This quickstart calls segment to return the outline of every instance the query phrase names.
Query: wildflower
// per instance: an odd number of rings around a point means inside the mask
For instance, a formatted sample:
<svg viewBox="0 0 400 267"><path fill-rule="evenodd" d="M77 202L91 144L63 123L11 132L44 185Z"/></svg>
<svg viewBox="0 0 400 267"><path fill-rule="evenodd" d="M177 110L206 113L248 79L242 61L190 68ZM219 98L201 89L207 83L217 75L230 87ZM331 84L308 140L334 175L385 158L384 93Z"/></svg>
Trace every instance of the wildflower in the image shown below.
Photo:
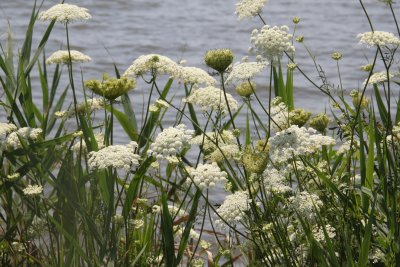
<svg viewBox="0 0 400 267"><path fill-rule="evenodd" d="M116 145L110 146L103 148L98 151L93 151L89 153L89 159L88 161L89 169L93 171L93 170L100 169L98 170L109 168L107 167L118 168L122 168L127 171L133 167L139 165L140 156L134 153L134 151L137 146L136 142L133 141L126 145Z"/></svg>
<svg viewBox="0 0 400 267"><path fill-rule="evenodd" d="M216 84L216 80L203 70L199 68L193 67L181 67L175 77L181 81L186 84L196 85L200 85L202 84L206 86L212 86Z"/></svg>
<svg viewBox="0 0 400 267"><path fill-rule="evenodd" d="M285 129L289 127L289 114L288 107L282 102L280 97L276 97L271 103L271 107L270 114L272 126L275 131L279 131Z"/></svg>
<svg viewBox="0 0 400 267"><path fill-rule="evenodd" d="M149 112L154 113L156 113L160 111L160 109L157 105L153 104L152 103L149 107Z"/></svg>
<svg viewBox="0 0 400 267"><path fill-rule="evenodd" d="M171 215L171 217L183 217L187 215L186 211L182 208L184 207L179 207L172 205L168 205L168 210Z"/></svg>
<svg viewBox="0 0 400 267"><path fill-rule="evenodd" d="M225 171L221 171L221 170L215 162L211 163L213 164L199 164L196 169L190 171L190 175L194 183L201 189L207 189L215 186L215 184L219 182L224 184L227 180L227 174Z"/></svg>
<svg viewBox="0 0 400 267"><path fill-rule="evenodd" d="M177 156L188 143L194 133L194 130L188 130L184 124L177 125L179 126L166 128L160 133L159 133L154 141L151 145L147 153L150 155L155 156L157 160L166 160L171 163L178 163L179 161Z"/></svg>
<svg viewBox="0 0 400 267"><path fill-rule="evenodd" d="M286 163L294 157L299 156L307 155L311 154L315 152L324 145L333 145L335 142L333 138L319 134L315 129L302 127L300 128L296 125L294 125L289 128L278 133L274 136L269 139L269 154L270 158L274 163L278 164L282 163Z"/></svg>
<svg viewBox="0 0 400 267"><path fill-rule="evenodd" d="M350 151L353 151L359 147L359 143L358 141L354 139L352 144L352 148L350 145L351 145L351 140L348 140L346 141L338 148L337 153L339 154L343 154Z"/></svg>
<svg viewBox="0 0 400 267"><path fill-rule="evenodd" d="M17 172L9 175L7 175L7 179L10 181L14 181L20 178L20 176L21 178L20 173Z"/></svg>
<svg viewBox="0 0 400 267"><path fill-rule="evenodd" d="M182 237L184 230L184 228L179 225L175 225L177 226L174 226L174 231L175 233L178 237ZM198 232L197 233L194 229L190 229L189 234L189 238L195 239L199 239L200 236Z"/></svg>
<svg viewBox="0 0 400 267"><path fill-rule="evenodd" d="M85 86L91 90L95 93L106 98L106 99L113 100L122 95L126 93L135 87L136 83L135 79L128 79L127 77L123 77L119 79L117 78L110 78L108 74L103 74L103 81L95 80L89 80L85 82Z"/></svg>
<svg viewBox="0 0 400 267"><path fill-rule="evenodd" d="M252 95L256 88L256 84L253 82L243 82L235 88L235 90L240 96L245 97L250 97L250 95Z"/></svg>
<svg viewBox="0 0 400 267"><path fill-rule="evenodd" d="M79 152L81 151L85 153L87 152L87 145L84 139L81 140L72 146L72 151ZM99 149L101 149L105 147L104 142L104 135L101 133L96 133L94 136Z"/></svg>
<svg viewBox="0 0 400 267"><path fill-rule="evenodd" d="M367 64L362 66L361 65L360 69L366 72L370 72L372 70L373 64Z"/></svg>
<svg viewBox="0 0 400 267"><path fill-rule="evenodd" d="M356 107L360 106L361 110L362 109L368 108L370 101L370 99L364 96L362 98L362 94L358 91L356 90L352 90L350 93L350 95L352 98L353 105Z"/></svg>
<svg viewBox="0 0 400 267"><path fill-rule="evenodd" d="M218 150L218 147L235 144L234 139L235 141L235 136L234 136L232 131L224 130L220 132L207 132L204 136L204 134L199 135L190 140L190 144L195 144L200 146L201 145L206 155Z"/></svg>
<svg viewBox="0 0 400 267"><path fill-rule="evenodd" d="M42 129L40 128L35 128L23 127L14 132L10 133L5 141L5 148L9 150L22 148L22 145L20 141L20 138L26 140L33 141L33 142L37 141L42 133Z"/></svg>
<svg viewBox="0 0 400 267"><path fill-rule="evenodd" d="M210 50L206 52L204 59L207 66L219 72L224 72L231 64L233 60L233 52L229 49L216 49L214 50Z"/></svg>
<svg viewBox="0 0 400 267"><path fill-rule="evenodd" d="M180 71L181 67L175 62L168 57L156 54L149 54L147 55L143 55L133 61L132 65L127 69L123 75L123 77L132 76L139 76L145 74L150 71L154 74L167 74L171 76L179 76Z"/></svg>
<svg viewBox="0 0 400 267"><path fill-rule="evenodd" d="M262 173L265 169L267 165L268 161L268 153L267 153L263 151L253 151L249 148L246 148L243 154L242 159L243 166L247 169L246 170L252 173L256 173L258 174Z"/></svg>
<svg viewBox="0 0 400 267"><path fill-rule="evenodd" d="M284 52L290 53L295 51L295 47L291 44L290 40L292 37L292 35L288 33L289 28L286 26L277 27L277 26L272 27L268 25L264 25L260 31L256 30L258 29L253 30L251 37L251 42L259 54L264 57L272 61L276 58L281 58Z"/></svg>
<svg viewBox="0 0 400 267"><path fill-rule="evenodd" d="M375 73L370 76L369 81L368 78L365 80L363 84L365 85L366 83L369 85L383 83L387 81L388 81L387 71L383 71ZM393 73L389 73L389 79L393 78L395 76ZM368 80L368 84L367 82Z"/></svg>
<svg viewBox="0 0 400 267"><path fill-rule="evenodd" d="M258 15L262 10L262 9L268 0L240 0L242 1L236 4L236 9L235 14L238 16L239 20L248 19L250 19Z"/></svg>
<svg viewBox="0 0 400 267"><path fill-rule="evenodd" d="M65 4L57 4L52 7L49 9L40 13L38 19L44 21L51 20L49 21L55 20L58 22L63 23L67 23L77 21L82 21L86 20L91 19L91 15L89 14L88 9L74 5L63 3Z"/></svg>
<svg viewBox="0 0 400 267"><path fill-rule="evenodd" d="M158 205L153 205L152 209L152 213L160 214L161 212L161 207Z"/></svg>
<svg viewBox="0 0 400 267"><path fill-rule="evenodd" d="M220 219L216 220L216 224L221 228L226 228L224 221L229 224L235 224L241 222L245 216L245 212L249 210L250 207L249 204L252 201L249 198L248 193L244 191L238 191L233 194L227 196L224 201L222 205L217 209L217 213L223 220Z"/></svg>
<svg viewBox="0 0 400 267"><path fill-rule="evenodd" d="M379 46L388 46L390 45L396 47L400 45L400 39L397 37L392 33L381 31L375 31L373 32L367 32L360 34L357 35L357 38L360 39L359 43L361 44L365 44L370 47Z"/></svg>
<svg viewBox="0 0 400 267"><path fill-rule="evenodd" d="M304 36L297 36L295 40L297 41L295 42L302 43L304 40Z"/></svg>
<svg viewBox="0 0 400 267"><path fill-rule="evenodd" d="M4 123L0 122L0 155L6 146L5 141L6 140L8 135L13 132L17 130L18 128L14 124L10 123Z"/></svg>
<svg viewBox="0 0 400 267"><path fill-rule="evenodd" d="M273 167L268 167L263 173L263 184L265 188L267 191L279 194L282 193L286 193L292 191L291 187L287 185L285 174L285 173Z"/></svg>
<svg viewBox="0 0 400 267"><path fill-rule="evenodd" d="M300 18L298 17L293 17L292 21L294 24L298 24L300 22Z"/></svg>
<svg viewBox="0 0 400 267"><path fill-rule="evenodd" d="M224 93L221 89L211 86L203 88L201 88L193 91L191 95L184 100L185 101L201 107L202 111L205 112L210 109L213 110L219 110L223 115L228 111L228 107L225 98ZM238 109L238 105L237 101L233 98L231 94L226 93L226 97L231 111L233 112Z"/></svg>
<svg viewBox="0 0 400 267"><path fill-rule="evenodd" d="M89 114L104 107L104 99L102 98L95 98L91 99L87 99L86 101L81 102L76 105L76 111L74 107L68 110L55 112L55 116L57 117L66 118L70 118L76 115L75 114L75 113L82 114Z"/></svg>
<svg viewBox="0 0 400 267"><path fill-rule="evenodd" d="M311 115L311 113L303 109L297 108L299 109L295 109L289 112L289 120L291 125L296 125L300 127L301 127L306 124Z"/></svg>
<svg viewBox="0 0 400 267"><path fill-rule="evenodd" d="M235 64L232 68L232 70L226 80L227 84L231 82L233 80L246 81L250 79L251 79L262 71L268 64L268 62L263 61L265 62L244 62L237 64Z"/></svg>
<svg viewBox="0 0 400 267"><path fill-rule="evenodd" d="M27 196L35 196L40 195L43 191L43 187L39 185L28 185L27 187L23 189L23 193Z"/></svg>
<svg viewBox="0 0 400 267"><path fill-rule="evenodd" d="M339 52L335 52L333 53L332 53L331 57L332 59L337 61L341 59L342 58L342 54Z"/></svg>
<svg viewBox="0 0 400 267"><path fill-rule="evenodd" d="M315 212L319 210L323 205L323 202L319 199L318 195L306 192L307 191L303 191L296 194L296 195L289 198L289 208L294 211L300 216L311 220L315 218Z"/></svg>
<svg viewBox="0 0 400 267"><path fill-rule="evenodd" d="M170 106L168 102L161 99L160 99L156 100L156 101L155 105L160 108L169 108L169 106Z"/></svg>
<svg viewBox="0 0 400 267"><path fill-rule="evenodd" d="M327 115L323 113L319 113L310 120L309 125L320 132L324 132L328 125L330 120L329 119Z"/></svg>
<svg viewBox="0 0 400 267"><path fill-rule="evenodd" d="M74 50L69 50L71 51L65 50L61 50L54 52L48 59L47 57L46 64L50 65L51 64L64 64L83 62L88 62L92 60L90 57L78 51Z"/></svg>
<svg viewBox="0 0 400 267"><path fill-rule="evenodd" d="M336 231L334 227L333 227L329 224L328 224L323 227L316 227L312 230L313 236L315 240L321 243L326 243L326 240L325 233L326 231L327 236L329 239L333 239L336 235ZM325 232L324 231L325 228Z"/></svg>
<svg viewBox="0 0 400 267"><path fill-rule="evenodd" d="M241 152L239 146L235 144L219 144L217 149L214 150L211 154L207 155L205 155L205 159L209 159L210 161L219 163L224 161L225 160L232 160L230 159L237 160L235 161L240 160L241 156Z"/></svg>
<svg viewBox="0 0 400 267"><path fill-rule="evenodd" d="M287 64L287 68L290 70L293 70L297 68L297 64L292 62Z"/></svg>

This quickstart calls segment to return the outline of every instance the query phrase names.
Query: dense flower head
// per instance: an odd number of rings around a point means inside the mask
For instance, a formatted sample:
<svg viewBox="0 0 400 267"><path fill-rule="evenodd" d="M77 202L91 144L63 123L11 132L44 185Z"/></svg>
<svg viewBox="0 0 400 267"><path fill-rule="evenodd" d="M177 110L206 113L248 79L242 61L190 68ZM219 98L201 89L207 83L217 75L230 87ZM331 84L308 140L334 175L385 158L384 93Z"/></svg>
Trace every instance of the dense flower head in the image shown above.
<svg viewBox="0 0 400 267"><path fill-rule="evenodd" d="M241 20L246 19L250 19L258 15L262 10L267 1L268 0L242 0L242 1L236 4L236 9L235 13L238 17Z"/></svg>
<svg viewBox="0 0 400 267"><path fill-rule="evenodd" d="M244 81L251 79L263 70L268 64L268 62L264 61L262 62L244 62L237 64L235 64L232 68L232 70L226 80L227 84L235 80Z"/></svg>
<svg viewBox="0 0 400 267"><path fill-rule="evenodd" d="M13 150L18 149L22 147L20 140L21 139L28 141L33 141L33 142L37 141L42 133L42 129L41 128L37 128L23 127L13 132L8 135L5 141L5 146L7 150Z"/></svg>
<svg viewBox="0 0 400 267"><path fill-rule="evenodd" d="M277 58L281 58L284 52L290 53L295 51L295 47L291 44L290 40L293 36L290 34L288 34L289 28L286 26L280 26L282 27L266 25L259 31L256 29L252 31L251 41L258 54L270 60Z"/></svg>
<svg viewBox="0 0 400 267"><path fill-rule="evenodd" d="M156 54L150 54L146 55L143 55L133 61L132 65L127 69L123 75L124 77L129 76L139 76L151 71L152 73L163 74L167 74L171 76L179 76L181 67L176 62L165 56L160 55Z"/></svg>
<svg viewBox="0 0 400 267"><path fill-rule="evenodd" d="M174 75L177 75L173 78L176 78L186 84L212 86L216 84L216 80L212 77L205 71L199 68L195 67L179 67L179 72Z"/></svg>
<svg viewBox="0 0 400 267"><path fill-rule="evenodd" d="M175 127L170 127L164 130L158 134L154 141L151 145L149 151L148 149L148 154L156 157L157 160L166 160L171 163L179 163L178 157L177 157L184 147L188 145L189 140L191 139L194 132L193 130L188 130L184 124L181 124Z"/></svg>
<svg viewBox="0 0 400 267"><path fill-rule="evenodd" d="M300 192L299 191L296 195L289 198L289 208L294 211L298 214L298 216L309 219L314 219L315 217L316 211L317 211L323 206L323 202L320 199L318 195L304 191Z"/></svg>
<svg viewBox="0 0 400 267"><path fill-rule="evenodd" d="M12 132L17 130L17 126L11 123L6 123L0 122L0 142L4 141L7 135L11 133Z"/></svg>
<svg viewBox="0 0 400 267"><path fill-rule="evenodd" d="M309 124L311 127L319 131L320 132L324 132L326 129L330 121L329 117L324 113L320 113L310 119Z"/></svg>
<svg viewBox="0 0 400 267"><path fill-rule="evenodd" d="M225 98L224 93L221 89L211 86L206 87L198 89L193 91L191 95L185 99L186 102L191 103L200 107L204 113L209 110L219 110L223 115L228 111L228 107ZM231 94L226 93L227 101L231 111L233 112L238 109L238 105L237 101L233 98Z"/></svg>
<svg viewBox="0 0 400 267"><path fill-rule="evenodd" d="M306 124L311 115L311 113L303 109L297 108L298 109L293 109L293 110L289 112L289 120L291 125L296 125L300 127L301 127Z"/></svg>
<svg viewBox="0 0 400 267"><path fill-rule="evenodd" d="M89 80L85 82L85 86L91 90L95 93L106 98L106 99L113 100L122 95L126 93L130 90L134 88L136 84L136 80L125 77L119 78L111 78L108 74L104 74L102 81L96 80Z"/></svg>
<svg viewBox="0 0 400 267"><path fill-rule="evenodd" d="M222 205L216 210L217 214L225 220L227 224L234 225L242 221L245 216L245 212L249 210L250 206L251 198L250 200L247 191L238 191L233 194L227 196L224 201ZM223 220L217 219L215 224L221 228L227 228Z"/></svg>
<svg viewBox="0 0 400 267"><path fill-rule="evenodd" d="M201 145L206 154L212 153L220 147L226 145L230 145L235 144L234 139L235 141L235 136L234 136L232 131L227 130L223 130L220 132L206 132L208 133L198 135L191 140L190 141L191 144Z"/></svg>
<svg viewBox="0 0 400 267"><path fill-rule="evenodd" d="M332 145L336 142L334 139L328 136L324 136L318 133L315 129L302 127L300 128L296 125L294 125L289 128L285 130L279 132L274 136L269 139L270 154L270 158L275 164L285 163L297 156L307 155L315 152L319 149L324 145Z"/></svg>
<svg viewBox="0 0 400 267"><path fill-rule="evenodd" d="M93 151L89 153L89 158L88 163L90 170L103 169L110 167L119 169L121 168L127 171L136 166L139 165L140 156L134 153L134 151L137 146L136 142L133 141L126 145L114 145L103 148L98 151Z"/></svg>
<svg viewBox="0 0 400 267"><path fill-rule="evenodd" d="M276 131L280 131L285 129L289 127L290 120L289 119L290 113L289 113L287 105L284 103L280 101L282 100L278 97L272 101L270 111L271 123L270 121L272 128Z"/></svg>
<svg viewBox="0 0 400 267"><path fill-rule="evenodd" d="M252 82L248 82L249 81L241 83L237 86L236 86L235 90L237 94L241 96L246 98L251 96L255 91L256 87L256 83L251 81Z"/></svg>
<svg viewBox="0 0 400 267"><path fill-rule="evenodd" d="M206 65L215 70L219 72L223 72L231 65L234 56L232 51L229 49L213 49L215 50L211 50L207 51L204 58Z"/></svg>
<svg viewBox="0 0 400 267"><path fill-rule="evenodd" d="M205 155L205 159L207 160L209 159L210 161L219 163L224 161L225 160L230 160L232 159L237 161L240 160L242 153L238 145L236 144L220 144L222 143L218 144L218 148L208 155Z"/></svg>
<svg viewBox="0 0 400 267"><path fill-rule="evenodd" d="M102 98L91 98L93 99L88 99L85 101L81 102L77 104L76 109L73 107L67 110L66 110L55 112L55 116L61 118L70 118L74 116L75 116L76 111L78 114L90 114L90 113L103 108L104 106L104 99Z"/></svg>
<svg viewBox="0 0 400 267"><path fill-rule="evenodd" d="M87 152L87 146L86 142L83 138L73 145L71 149L77 153L81 151L85 153ZM99 149L101 149L105 147L104 142L104 134L102 134L101 132L99 133L94 134L94 137L98 146Z"/></svg>
<svg viewBox="0 0 400 267"><path fill-rule="evenodd" d="M40 195L43 191L43 187L39 185L28 185L27 187L23 189L23 193L27 196L35 196Z"/></svg>
<svg viewBox="0 0 400 267"><path fill-rule="evenodd" d="M208 189L214 187L218 182L221 183L225 183L227 180L227 172L223 171L218 167L217 163L213 162L214 163L199 164L196 169L191 170L189 173L191 177L193 182L201 189Z"/></svg>
<svg viewBox="0 0 400 267"><path fill-rule="evenodd" d="M65 50L61 50L54 52L48 59L47 57L46 64L69 64L70 62L70 54L71 56L71 62L73 63L84 62L88 62L92 60L90 57L78 51L74 50L69 50L71 51Z"/></svg>
<svg viewBox="0 0 400 267"><path fill-rule="evenodd" d="M38 18L40 19L38 20L46 21L51 20L49 21L55 20L62 23L67 23L75 21L82 21L86 20L91 19L91 15L89 14L88 9L82 7L76 6L78 5L67 4L63 3L65 4L57 4L53 6L49 9L40 13Z"/></svg>
<svg viewBox="0 0 400 267"><path fill-rule="evenodd" d="M369 79L370 80L366 79L365 78L364 85L367 83L368 80L368 85L378 84L386 82L388 80L388 76L386 71L380 71L382 72L378 72L371 75ZM393 73L389 73L389 79L393 78L395 76Z"/></svg>
<svg viewBox="0 0 400 267"><path fill-rule="evenodd" d="M265 169L267 165L268 161L268 155L269 154L264 151L253 150L248 147L249 148L246 148L242 156L242 162L243 166L247 169L245 170L252 173L262 173Z"/></svg>
<svg viewBox="0 0 400 267"><path fill-rule="evenodd" d="M263 173L263 184L267 192L270 192L278 194L283 193L291 192L292 188L288 185L285 172L277 169L273 167L268 167Z"/></svg>
<svg viewBox="0 0 400 267"><path fill-rule="evenodd" d="M360 39L359 43L361 44L365 44L370 47L379 46L387 46L391 45L396 47L400 45L400 39L397 37L392 33L381 31L375 31L373 32L367 32L360 34L357 35L357 38Z"/></svg>

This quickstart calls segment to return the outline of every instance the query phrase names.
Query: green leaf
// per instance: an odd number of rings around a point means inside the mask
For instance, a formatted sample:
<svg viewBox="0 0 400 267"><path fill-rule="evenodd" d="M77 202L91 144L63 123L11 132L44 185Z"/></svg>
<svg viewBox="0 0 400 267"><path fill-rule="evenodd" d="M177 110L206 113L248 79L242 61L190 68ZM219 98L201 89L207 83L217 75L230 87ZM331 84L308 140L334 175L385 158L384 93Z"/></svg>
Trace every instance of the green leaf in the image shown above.
<svg viewBox="0 0 400 267"><path fill-rule="evenodd" d="M113 112L114 116L120 123L122 127L130 138L131 140L136 141L138 140L138 134L136 130L137 128L134 122L126 115L122 112L113 107ZM107 104L106 109L109 111L111 111L111 106L108 106Z"/></svg>

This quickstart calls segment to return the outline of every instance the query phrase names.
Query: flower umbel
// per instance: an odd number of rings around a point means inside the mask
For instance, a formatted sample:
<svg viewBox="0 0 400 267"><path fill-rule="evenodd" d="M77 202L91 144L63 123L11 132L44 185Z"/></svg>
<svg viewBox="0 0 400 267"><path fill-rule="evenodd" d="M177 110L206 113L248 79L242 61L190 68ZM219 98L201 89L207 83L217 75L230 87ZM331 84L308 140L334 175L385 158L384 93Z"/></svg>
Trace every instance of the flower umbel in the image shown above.
<svg viewBox="0 0 400 267"><path fill-rule="evenodd" d="M219 72L223 72L229 67L233 60L233 52L229 49L216 49L214 50L210 50L206 52L204 60L205 60L206 65L210 67Z"/></svg>
<svg viewBox="0 0 400 267"><path fill-rule="evenodd" d="M360 39L359 43L361 44L365 44L370 47L379 46L387 46L391 45L396 47L400 45L400 39L397 37L392 33L381 31L376 31L372 32L367 32L360 34L356 35L358 36L356 37Z"/></svg>
<svg viewBox="0 0 400 267"><path fill-rule="evenodd" d="M234 80L245 81L246 81L252 78L256 75L260 73L268 64L269 63L265 61L263 62L245 62L237 64L233 66L232 70L226 80L227 84Z"/></svg>
<svg viewBox="0 0 400 267"><path fill-rule="evenodd" d="M215 162L211 163L213 164L199 164L197 168L190 171L190 176L191 176L194 183L201 189L210 188L215 186L215 184L219 182L224 183L227 181L226 176L227 178L227 174L225 171L221 171L221 170Z"/></svg>
<svg viewBox="0 0 400 267"><path fill-rule="evenodd" d="M75 21L82 21L86 20L91 19L91 15L89 14L88 9L82 7L76 6L78 5L67 4L63 3L65 4L57 4L52 7L49 9L40 13L38 19L44 21L51 20L49 21L55 20L58 22L63 23L67 23Z"/></svg>
<svg viewBox="0 0 400 267"><path fill-rule="evenodd" d="M86 62L88 62L92 60L90 57L78 51L74 50L69 50L71 51L65 50L60 50L55 52L46 60L46 64L50 65L51 64L68 64L70 63L70 59L69 55L71 55L71 63Z"/></svg>
<svg viewBox="0 0 400 267"><path fill-rule="evenodd" d="M43 187L39 185L28 185L27 187L23 189L23 193L27 196L35 196L40 195L43 191Z"/></svg>
<svg viewBox="0 0 400 267"><path fill-rule="evenodd" d="M123 75L124 77L129 76L139 76L144 74L150 71L153 73L162 74L168 74L171 76L179 76L181 67L175 62L168 57L156 54L149 54L147 55L143 55L133 61L132 65L127 69Z"/></svg>
<svg viewBox="0 0 400 267"><path fill-rule="evenodd" d="M239 20L248 19L250 19L258 15L262 10L262 9L268 0L242 0L242 1L236 4L236 9L235 14L238 16Z"/></svg>
<svg viewBox="0 0 400 267"><path fill-rule="evenodd" d="M136 83L135 79L130 79L126 77L119 78L112 78L107 74L103 74L103 81L95 80L89 80L85 82L85 86L90 89L95 93L106 98L106 99L113 100L122 95L126 93L135 87Z"/></svg>

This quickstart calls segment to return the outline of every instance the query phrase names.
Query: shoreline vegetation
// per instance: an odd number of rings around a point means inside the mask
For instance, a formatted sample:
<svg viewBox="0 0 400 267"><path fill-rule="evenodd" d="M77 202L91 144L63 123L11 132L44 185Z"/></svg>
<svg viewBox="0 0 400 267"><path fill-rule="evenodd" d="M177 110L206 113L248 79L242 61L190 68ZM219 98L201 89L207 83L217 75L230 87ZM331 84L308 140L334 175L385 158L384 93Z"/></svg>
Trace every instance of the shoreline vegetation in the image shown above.
<svg viewBox="0 0 400 267"><path fill-rule="evenodd" d="M7 120L0 123L0 266L286 266L400 266L400 105L399 101L400 77L399 53L400 31L392 0L377 0L373 5L386 5L398 32L390 33L375 29L362 0L358 1L370 28L369 32L354 34L369 63L360 67L367 78L354 88L342 88L340 63L342 52L331 54L340 81L338 85L331 85L303 37L296 30L302 18L294 17L291 25L274 25L272 16L266 21L262 11L268 8L267 0L238 0L235 14L239 21L248 19L259 20L260 26L249 34L250 48L248 58L237 59L230 47L208 50L203 57L208 69L192 67L155 53L140 56L124 71L115 66L113 74L99 74L98 79L84 80L73 70L85 71L85 63L93 59L74 49L72 23L90 23L90 9L63 2L45 10L35 0L22 48L17 52L13 43L11 26L6 40L0 44L0 107ZM304 76L315 92L331 102L330 110L316 114L297 106L294 75ZM56 23L64 26L66 47L46 57L44 51ZM295 58L298 46L306 48L319 74L318 79L309 78ZM131 104L137 87L149 89L143 111ZM32 44L36 23L46 24L47 28L36 48ZM113 144L116 127L123 130L126 137L124 144ZM185 98L175 103L175 84L185 91ZM226 193L224 200L217 204L209 200L223 189ZM38 86L43 94L39 104L32 100L32 93ZM268 80L268 86L256 85L256 76ZM69 80L67 88L60 88L60 79ZM172 123L165 123L166 114L175 118ZM32 78L32 71L39 72L39 81ZM244 125L237 122L240 116L244 118Z"/></svg>

